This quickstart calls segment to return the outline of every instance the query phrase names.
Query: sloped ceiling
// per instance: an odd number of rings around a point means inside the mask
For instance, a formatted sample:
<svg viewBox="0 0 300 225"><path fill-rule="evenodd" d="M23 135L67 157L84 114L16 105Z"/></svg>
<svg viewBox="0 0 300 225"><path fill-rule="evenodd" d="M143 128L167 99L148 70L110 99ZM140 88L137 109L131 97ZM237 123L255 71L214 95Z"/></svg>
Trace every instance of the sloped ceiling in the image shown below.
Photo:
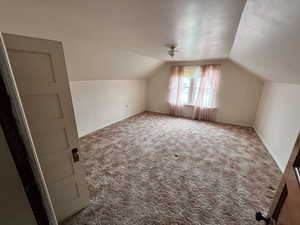
<svg viewBox="0 0 300 225"><path fill-rule="evenodd" d="M72 0L51 0L46 1L30 0L1 0L0 15L0 31L63 41L70 80L111 79L136 79L143 78L165 60L169 60L166 44L177 43L180 51L174 60L187 60L228 57L244 5L246 0L186 0L97 0L92 1Z"/></svg>
<svg viewBox="0 0 300 225"><path fill-rule="evenodd" d="M236 36L235 41L230 56L232 59L267 80L292 83L300 83L300 1L298 0L291 0L287 1L281 0L248 0L243 13Z"/></svg>
<svg viewBox="0 0 300 225"><path fill-rule="evenodd" d="M88 1L76 0L51 0L46 1L32 0L1 0L0 15L0 31L63 41L70 80L127 79L143 79L165 61L169 61L166 45L176 43L180 51L173 60L180 61L200 60L229 57L234 61L265 79L295 83L300 83L298 61L300 55L299 34L300 0L292 0L288 2L281 0L221 0L95 0Z"/></svg>
<svg viewBox="0 0 300 225"><path fill-rule="evenodd" d="M121 42L115 42L107 35L105 29L101 26L105 23L108 28L110 23L106 18L97 17L95 10L101 8L100 1L90 1L87 5L87 1L71 0L65 0L61 1L55 0L44 1L34 0L26 0L22 1L16 0L0 0L0 31L3 32L48 39L58 40L63 42L65 56L69 78L71 81L86 80L98 80L105 79L109 80L128 79L143 79L150 73L163 63L161 60L131 51L121 46ZM101 1L105 3L110 1Z"/></svg>

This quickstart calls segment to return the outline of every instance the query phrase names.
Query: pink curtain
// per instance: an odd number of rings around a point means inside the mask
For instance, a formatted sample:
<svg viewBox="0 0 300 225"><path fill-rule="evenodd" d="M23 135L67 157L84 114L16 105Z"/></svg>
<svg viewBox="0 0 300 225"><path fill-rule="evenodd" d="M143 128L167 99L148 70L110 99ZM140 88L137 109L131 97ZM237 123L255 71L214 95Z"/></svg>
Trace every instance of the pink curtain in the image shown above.
<svg viewBox="0 0 300 225"><path fill-rule="evenodd" d="M200 83L199 87L197 91L196 99L194 108L193 119L212 121L216 121L217 103L217 95L219 83L220 75L219 66L217 65L204 65L206 66L201 66L201 72L199 81Z"/></svg>
<svg viewBox="0 0 300 225"><path fill-rule="evenodd" d="M184 104L183 101L183 84L184 70L183 66L173 66L172 68L172 72L169 83L169 93L168 100L170 112L171 115L176 116L181 116L182 112L182 108Z"/></svg>

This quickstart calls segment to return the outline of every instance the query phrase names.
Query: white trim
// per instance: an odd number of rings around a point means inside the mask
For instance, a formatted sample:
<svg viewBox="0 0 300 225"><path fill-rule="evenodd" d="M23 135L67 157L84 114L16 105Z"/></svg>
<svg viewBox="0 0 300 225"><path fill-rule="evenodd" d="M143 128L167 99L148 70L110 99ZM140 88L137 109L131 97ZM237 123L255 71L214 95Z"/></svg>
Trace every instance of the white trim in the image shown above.
<svg viewBox="0 0 300 225"><path fill-rule="evenodd" d="M253 125L246 123L235 122L222 120L218 120L215 122L220 123L222 123L232 125L234 125L246 127L251 127L252 129Z"/></svg>
<svg viewBox="0 0 300 225"><path fill-rule="evenodd" d="M225 124L234 125L246 127L251 127L252 129L253 125L245 123L241 123L228 121L217 120L216 123L221 123ZM158 113L166 115L170 115L166 112L157 111L151 110L145 110L148 112ZM187 119L193 119L190 117L181 117Z"/></svg>
<svg viewBox="0 0 300 225"><path fill-rule="evenodd" d="M97 131L106 127L114 124L121 121L129 118L144 112L146 112L146 110L138 112L137 112L127 116L120 118L122 119L115 120L111 122L107 123L103 125L100 125L96 127L91 131L86 133L87 134L80 135L79 138L81 138L85 136L89 135Z"/></svg>

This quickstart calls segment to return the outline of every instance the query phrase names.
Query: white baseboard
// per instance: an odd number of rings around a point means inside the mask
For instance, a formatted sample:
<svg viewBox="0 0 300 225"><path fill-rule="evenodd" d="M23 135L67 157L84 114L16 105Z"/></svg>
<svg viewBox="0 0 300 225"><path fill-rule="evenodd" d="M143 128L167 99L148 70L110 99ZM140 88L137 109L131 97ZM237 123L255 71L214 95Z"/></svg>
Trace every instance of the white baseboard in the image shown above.
<svg viewBox="0 0 300 225"><path fill-rule="evenodd" d="M146 112L150 112L162 114L167 115L169 115L169 113L165 111L160 111L150 110L146 109Z"/></svg>
<svg viewBox="0 0 300 225"><path fill-rule="evenodd" d="M219 123L227 124L232 125L236 125L246 127L253 127L253 125L245 123L234 122L230 121L217 120L216 122ZM148 112L161 113L159 114L169 115L168 113L159 111L149 110L145 110ZM193 119L190 117L184 117L182 118Z"/></svg>
<svg viewBox="0 0 300 225"><path fill-rule="evenodd" d="M218 120L215 122L220 123L222 123L231 125L235 125L245 127L251 127L252 129L253 125L245 123L234 122L230 121Z"/></svg>
<svg viewBox="0 0 300 225"><path fill-rule="evenodd" d="M81 138L85 136L89 135L99 130L111 125L121 121L129 118L144 112L146 111L139 111L141 112L137 112L127 116L121 118L117 120L111 121L113 122L106 123L106 124L95 127L93 130L83 135L82 135L78 137Z"/></svg>

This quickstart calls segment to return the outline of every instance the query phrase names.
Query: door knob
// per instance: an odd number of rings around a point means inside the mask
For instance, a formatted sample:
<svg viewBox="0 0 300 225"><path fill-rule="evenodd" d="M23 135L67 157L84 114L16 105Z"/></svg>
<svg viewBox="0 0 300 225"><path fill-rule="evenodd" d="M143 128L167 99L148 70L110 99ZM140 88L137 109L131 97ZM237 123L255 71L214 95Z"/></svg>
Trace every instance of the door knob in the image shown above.
<svg viewBox="0 0 300 225"><path fill-rule="evenodd" d="M73 149L72 150L73 160L74 162L78 162L79 160L79 155L78 150L79 149L75 148Z"/></svg>
<svg viewBox="0 0 300 225"><path fill-rule="evenodd" d="M256 216L255 216L257 221L264 221L266 225L269 224L270 220L270 219L263 216L261 212L256 212Z"/></svg>

